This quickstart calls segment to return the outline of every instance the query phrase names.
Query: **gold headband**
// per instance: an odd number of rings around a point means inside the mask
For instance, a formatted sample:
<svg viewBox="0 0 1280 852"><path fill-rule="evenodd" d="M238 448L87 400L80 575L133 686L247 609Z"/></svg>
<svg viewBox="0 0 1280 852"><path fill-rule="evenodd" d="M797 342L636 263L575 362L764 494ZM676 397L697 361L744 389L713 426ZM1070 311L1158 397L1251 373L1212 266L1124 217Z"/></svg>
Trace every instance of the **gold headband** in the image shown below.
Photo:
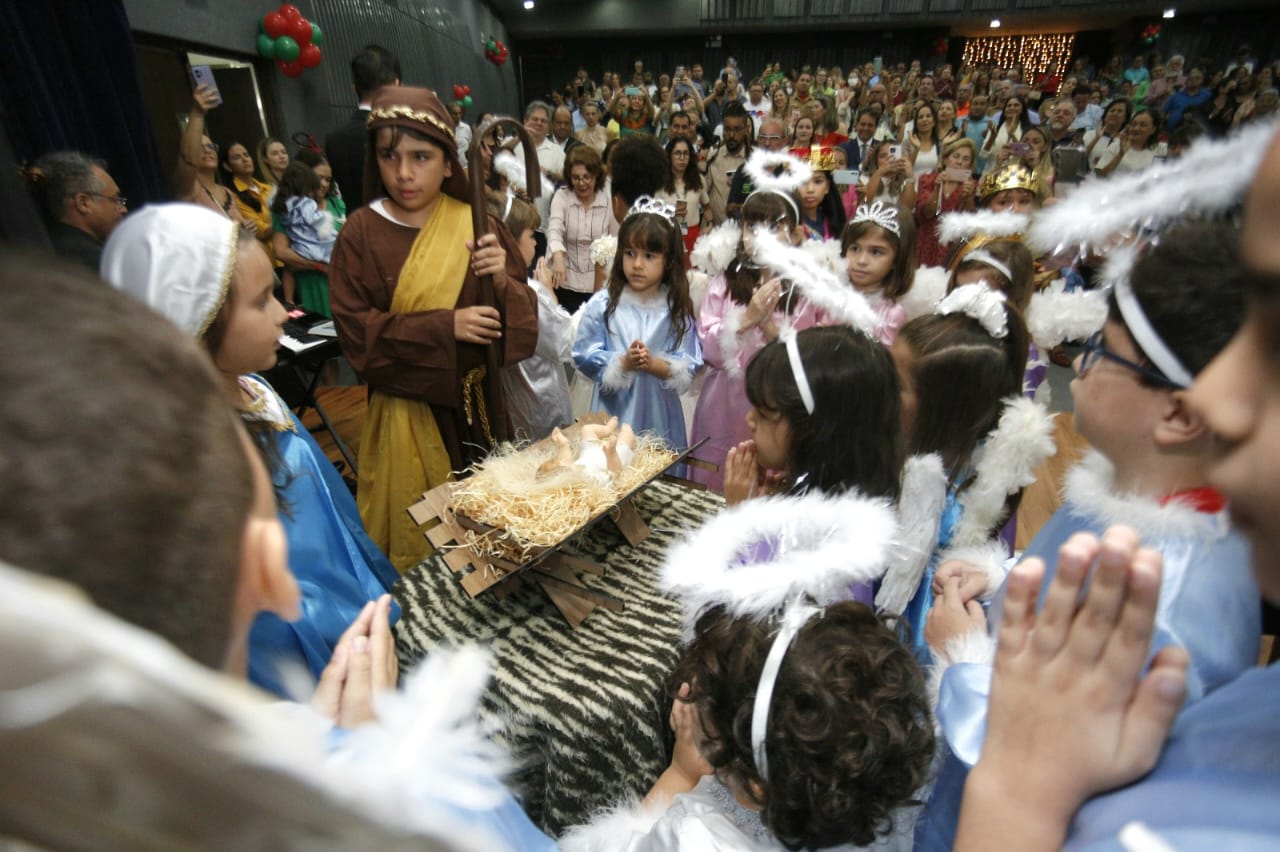
<svg viewBox="0 0 1280 852"><path fill-rule="evenodd" d="M429 112L415 110L408 106L383 107L370 110L368 124L372 125L375 121L382 120L408 119L417 122L430 124L446 134L451 141L455 139L454 129Z"/></svg>

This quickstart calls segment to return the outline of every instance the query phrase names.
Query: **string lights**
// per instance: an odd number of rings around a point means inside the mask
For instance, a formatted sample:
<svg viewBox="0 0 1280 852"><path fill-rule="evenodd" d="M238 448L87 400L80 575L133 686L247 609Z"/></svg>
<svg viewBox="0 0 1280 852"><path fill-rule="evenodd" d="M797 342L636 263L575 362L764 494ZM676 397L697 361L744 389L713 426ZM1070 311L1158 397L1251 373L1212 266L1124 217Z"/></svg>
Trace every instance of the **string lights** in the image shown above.
<svg viewBox="0 0 1280 852"><path fill-rule="evenodd" d="M1002 68L1021 66L1026 78L1041 74L1051 77L1065 75L1073 51L1075 33L1056 33L1037 35L985 37L966 39L962 62L967 65L984 64Z"/></svg>

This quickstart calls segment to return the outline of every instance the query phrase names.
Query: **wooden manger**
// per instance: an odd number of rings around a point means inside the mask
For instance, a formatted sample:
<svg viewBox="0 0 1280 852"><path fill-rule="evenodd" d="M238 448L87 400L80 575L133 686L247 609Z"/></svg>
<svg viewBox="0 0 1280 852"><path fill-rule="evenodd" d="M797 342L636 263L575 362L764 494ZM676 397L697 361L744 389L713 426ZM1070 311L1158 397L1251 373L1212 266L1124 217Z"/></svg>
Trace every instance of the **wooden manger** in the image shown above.
<svg viewBox="0 0 1280 852"><path fill-rule="evenodd" d="M633 497L660 475L672 478L666 473L673 465L697 461L690 457L705 441L670 457L669 461L549 545L520 543L506 530L472 518L455 506L454 490L460 483L447 482L424 494L423 499L407 510L417 525L430 525L424 534L432 545L443 554L443 562L460 577L461 586L473 598L490 591L501 600L529 580L537 584L572 626L577 627L598 606L621 612L625 605L614 596L588 587L582 580L585 575L603 576L603 566L563 550L571 541L607 516L631 546L639 543L651 532L635 508ZM582 424L603 424L608 420L603 414L593 413L584 416L563 432L575 445L579 442ZM520 451L545 454L551 445L548 437Z"/></svg>

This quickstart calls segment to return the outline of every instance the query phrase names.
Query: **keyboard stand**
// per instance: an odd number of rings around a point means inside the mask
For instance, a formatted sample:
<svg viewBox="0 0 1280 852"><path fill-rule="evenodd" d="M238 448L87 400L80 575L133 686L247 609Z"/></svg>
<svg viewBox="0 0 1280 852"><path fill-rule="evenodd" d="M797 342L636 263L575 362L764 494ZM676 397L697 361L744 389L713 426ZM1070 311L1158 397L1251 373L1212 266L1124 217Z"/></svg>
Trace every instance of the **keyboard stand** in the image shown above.
<svg viewBox="0 0 1280 852"><path fill-rule="evenodd" d="M333 339L296 353L283 346L278 349L278 367L288 367L303 390L302 400L293 408L300 419L308 408L314 409L320 418L324 429L328 431L353 476L358 473L355 457L342 439L315 394L325 363L341 355L337 340Z"/></svg>

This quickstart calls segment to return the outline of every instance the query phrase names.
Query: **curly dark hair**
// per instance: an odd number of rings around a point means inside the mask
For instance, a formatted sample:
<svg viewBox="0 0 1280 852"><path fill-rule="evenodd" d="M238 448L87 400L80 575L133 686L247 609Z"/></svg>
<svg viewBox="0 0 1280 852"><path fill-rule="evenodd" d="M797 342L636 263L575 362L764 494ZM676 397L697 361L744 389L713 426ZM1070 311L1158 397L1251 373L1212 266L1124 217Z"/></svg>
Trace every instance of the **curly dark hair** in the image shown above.
<svg viewBox="0 0 1280 852"><path fill-rule="evenodd" d="M750 734L756 689L777 625L752 617L731 618L723 608L710 609L697 620L694 639L675 669L669 685L674 698L683 683L691 685L688 699L696 703L703 728L702 753L725 784L751 797L761 808L763 822L776 839L789 849L822 848L843 843L867 845L892 828L893 810L914 803L913 796L925 783L934 753L935 739L921 669L896 632L862 603L838 602L804 624L786 653L772 696L765 739L770 781L761 778L754 764Z"/></svg>

